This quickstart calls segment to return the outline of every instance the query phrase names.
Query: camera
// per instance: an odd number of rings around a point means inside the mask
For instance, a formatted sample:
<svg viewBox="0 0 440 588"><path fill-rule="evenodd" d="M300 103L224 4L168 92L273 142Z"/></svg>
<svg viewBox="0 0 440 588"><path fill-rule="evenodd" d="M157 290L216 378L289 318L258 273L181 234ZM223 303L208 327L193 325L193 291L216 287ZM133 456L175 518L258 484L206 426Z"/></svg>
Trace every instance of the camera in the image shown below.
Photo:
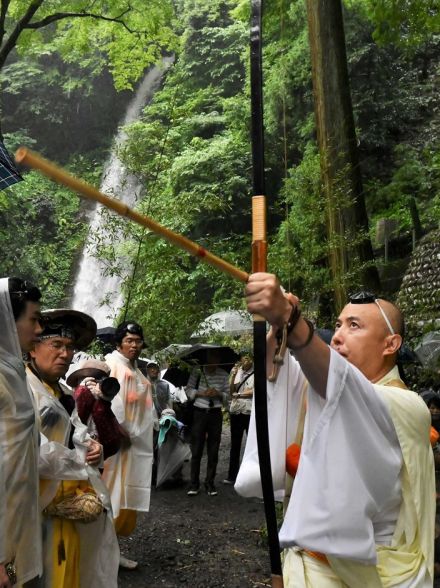
<svg viewBox="0 0 440 588"><path fill-rule="evenodd" d="M113 399L120 390L120 386L119 382L116 378L112 377L104 377L96 380L102 393L105 397L109 399Z"/></svg>

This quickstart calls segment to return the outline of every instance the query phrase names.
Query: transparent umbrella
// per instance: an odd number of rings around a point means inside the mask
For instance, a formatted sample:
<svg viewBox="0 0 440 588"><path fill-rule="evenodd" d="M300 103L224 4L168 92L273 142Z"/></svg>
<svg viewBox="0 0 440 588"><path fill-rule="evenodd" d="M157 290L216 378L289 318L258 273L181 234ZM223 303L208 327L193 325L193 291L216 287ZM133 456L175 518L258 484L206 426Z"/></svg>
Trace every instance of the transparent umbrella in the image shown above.
<svg viewBox="0 0 440 588"><path fill-rule="evenodd" d="M422 365L433 368L438 367L440 363L440 331L431 331L424 336L418 346L414 350Z"/></svg>
<svg viewBox="0 0 440 588"><path fill-rule="evenodd" d="M233 335L239 335L251 332L253 328L253 322L250 314L245 311L233 310L228 310L215 313L209 316L202 322L191 336L191 338L197 338L212 334L213 333L219 333Z"/></svg>

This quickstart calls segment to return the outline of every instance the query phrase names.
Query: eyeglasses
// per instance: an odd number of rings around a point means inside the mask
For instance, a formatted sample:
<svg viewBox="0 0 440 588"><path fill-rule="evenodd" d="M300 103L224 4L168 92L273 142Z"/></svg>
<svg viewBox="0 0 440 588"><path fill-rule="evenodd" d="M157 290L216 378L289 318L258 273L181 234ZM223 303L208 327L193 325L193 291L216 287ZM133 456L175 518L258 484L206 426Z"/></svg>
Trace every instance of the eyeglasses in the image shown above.
<svg viewBox="0 0 440 588"><path fill-rule="evenodd" d="M65 351L67 353L71 354L75 353L76 349L76 347L72 344L64 344L59 341L41 340L40 341L40 342L53 349L54 351L59 352Z"/></svg>
<svg viewBox="0 0 440 588"><path fill-rule="evenodd" d="M129 346L135 345L136 346L143 346L143 340L141 339L133 339L129 338L129 339L124 338L123 341L123 343L127 344Z"/></svg>
<svg viewBox="0 0 440 588"><path fill-rule="evenodd" d="M349 296L350 303L355 304L364 304L375 303L379 309L384 319L391 334L395 336L395 332L388 317L379 302L376 295L368 291L360 291Z"/></svg>

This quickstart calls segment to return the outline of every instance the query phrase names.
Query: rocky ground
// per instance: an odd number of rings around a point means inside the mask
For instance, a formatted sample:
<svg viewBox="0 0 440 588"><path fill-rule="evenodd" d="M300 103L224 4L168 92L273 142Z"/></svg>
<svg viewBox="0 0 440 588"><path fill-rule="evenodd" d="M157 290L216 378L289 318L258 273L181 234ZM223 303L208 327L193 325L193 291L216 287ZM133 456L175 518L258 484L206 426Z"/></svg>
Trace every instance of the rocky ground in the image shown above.
<svg viewBox="0 0 440 588"><path fill-rule="evenodd" d="M244 499L238 496L232 487L221 484L227 473L229 445L229 428L225 425L222 438L217 476L218 496L210 497L203 492L193 498L186 495L187 486L153 490L149 512L140 515L135 533L130 537L121 541L122 553L139 562L139 568L133 571L120 571L119 584L120 588L169 588L187 586L194 588L239 588L270 586L269 558L261 534L264 524L263 503L256 499ZM189 479L189 462L184 465L184 478ZM204 459L202 465L202 477L205 470Z"/></svg>

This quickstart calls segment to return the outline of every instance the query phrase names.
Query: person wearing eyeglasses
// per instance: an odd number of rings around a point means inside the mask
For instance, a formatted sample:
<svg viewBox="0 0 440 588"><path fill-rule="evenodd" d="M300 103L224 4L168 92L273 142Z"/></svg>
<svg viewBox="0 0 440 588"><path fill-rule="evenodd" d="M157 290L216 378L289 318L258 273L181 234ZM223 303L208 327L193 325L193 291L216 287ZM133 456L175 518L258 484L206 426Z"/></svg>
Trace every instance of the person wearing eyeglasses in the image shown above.
<svg viewBox="0 0 440 588"><path fill-rule="evenodd" d="M299 299L292 294L285 294L274 274L256 273L250 277L245 289L248 311L264 316L271 326L268 338L268 359L274 357L274 352L286 334L288 349L283 357L284 363L274 383L268 383L268 412L274 486L277 497L285 500L285 516L279 535L284 552L284 587L369 587L427 588L433 585L433 561L435 506L434 466L430 442L430 414L423 400L400 380L396 362L404 331L403 315L394 304L367 292L355 294L338 315L330 347L315 335L313 323L302 316ZM234 488L244 496L261 496L255 421L252 417L244 458ZM299 446L299 462L291 469L287 459L290 447Z"/></svg>
<svg viewBox="0 0 440 588"><path fill-rule="evenodd" d="M42 330L40 307L41 291L30 282L15 278L0 278L0 588L10 588L17 583L29 587L39 586L38 579L42 574L42 539L38 493L38 426L31 394L27 385L23 356L33 348Z"/></svg>
<svg viewBox="0 0 440 588"><path fill-rule="evenodd" d="M150 503L151 483L153 459L153 406L151 384L137 367L137 360L145 346L143 329L137 322L125 321L118 326L115 333L116 350L106 356L106 362L111 369L110 375L118 379L121 388L112 401L112 410L121 426L127 434L127 439L119 452L105 461L103 477L110 491L117 535L128 536L135 530L138 511L148 512ZM127 569L137 568L138 562L121 555L119 565Z"/></svg>
<svg viewBox="0 0 440 588"><path fill-rule="evenodd" d="M38 341L30 352L27 367L28 380L39 412L42 443L40 449L40 499L43 512L44 546L44 571L42 585L46 588L80 588L92 585L96 588L117 588L118 565L119 548L112 520L104 511L95 521L86 525L78 520L69 519L61 513L63 502L75 496L96 495L110 514L110 497L103 484L98 469L102 464L102 445L88 435L87 426L82 424L76 413L74 399L71 391L61 380L66 375L76 350L85 349L96 336L96 323L89 315L72 309L50 309L42 312L43 328Z"/></svg>

